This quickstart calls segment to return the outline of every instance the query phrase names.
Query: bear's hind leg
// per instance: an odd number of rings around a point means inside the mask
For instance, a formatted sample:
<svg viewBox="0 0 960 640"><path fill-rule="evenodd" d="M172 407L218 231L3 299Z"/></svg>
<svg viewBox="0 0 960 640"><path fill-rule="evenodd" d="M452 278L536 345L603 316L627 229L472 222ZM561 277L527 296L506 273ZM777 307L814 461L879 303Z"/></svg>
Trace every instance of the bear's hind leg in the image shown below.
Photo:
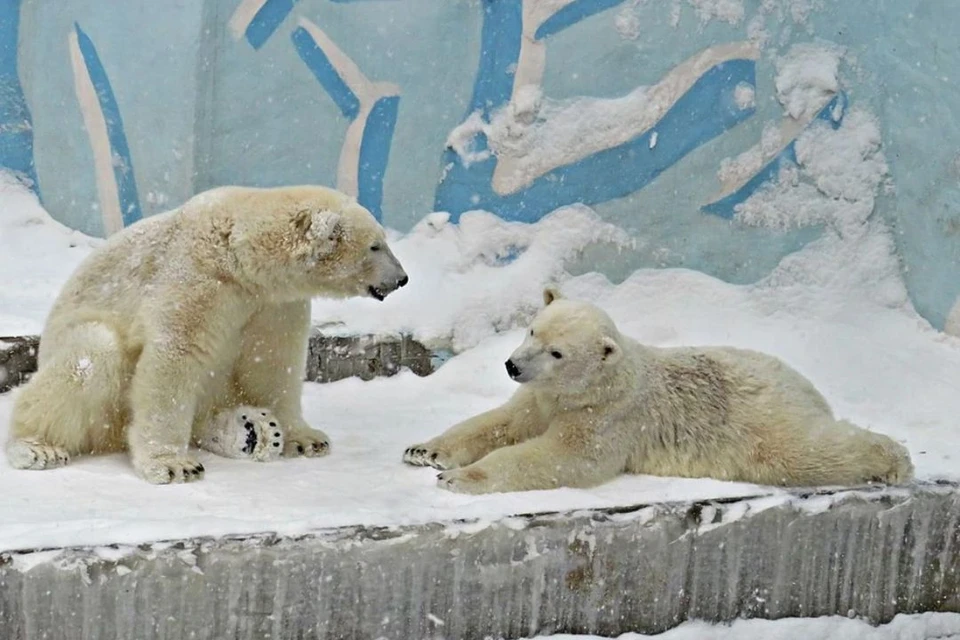
<svg viewBox="0 0 960 640"><path fill-rule="evenodd" d="M219 411L209 418L201 421L194 435L195 440L201 448L224 457L260 461L267 461L278 459L282 453L284 440L282 430L276 418L269 409L244 405Z"/></svg>
<svg viewBox="0 0 960 640"><path fill-rule="evenodd" d="M37 373L17 393L11 419L10 438L6 446L6 453L11 466L18 469L47 469L66 465L73 455L122 449L123 399L124 388L129 378L129 368L119 336L108 326L98 322L87 322L58 333L57 342L61 347L42 363Z"/></svg>

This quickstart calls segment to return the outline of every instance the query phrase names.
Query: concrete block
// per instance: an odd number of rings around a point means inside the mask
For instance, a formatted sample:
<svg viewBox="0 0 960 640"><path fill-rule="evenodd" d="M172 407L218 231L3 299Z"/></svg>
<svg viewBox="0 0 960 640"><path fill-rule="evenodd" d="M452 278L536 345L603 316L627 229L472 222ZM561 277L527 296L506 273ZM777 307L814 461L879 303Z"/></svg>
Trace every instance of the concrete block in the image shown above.
<svg viewBox="0 0 960 640"><path fill-rule="evenodd" d="M437 361L432 353L409 335L360 336L342 335L327 335L315 330L311 336L308 347L308 359L305 377L307 381L330 382L353 376L367 380L380 376L392 376L405 367L418 375L425 376L433 372ZM37 367L38 336L0 337L0 394L28 379Z"/></svg>
<svg viewBox="0 0 960 640"><path fill-rule="evenodd" d="M32 373L36 371L36 363L39 340L38 336L28 336L24 337L0 337L0 394L26 381Z"/></svg>
<svg viewBox="0 0 960 640"><path fill-rule="evenodd" d="M381 638L404 640L441 637L454 639L513 638L554 632L617 635L627 631L658 633L691 618L720 622L736 618L839 615L862 616L877 624L899 613L960 610L960 495L956 486L921 484L908 488L808 492L717 501L636 506L581 512L521 515L492 523L458 522L387 528L350 527L293 538L266 535L233 539L195 539L123 549L68 549L0 555L0 638L7 640L167 640Z"/></svg>

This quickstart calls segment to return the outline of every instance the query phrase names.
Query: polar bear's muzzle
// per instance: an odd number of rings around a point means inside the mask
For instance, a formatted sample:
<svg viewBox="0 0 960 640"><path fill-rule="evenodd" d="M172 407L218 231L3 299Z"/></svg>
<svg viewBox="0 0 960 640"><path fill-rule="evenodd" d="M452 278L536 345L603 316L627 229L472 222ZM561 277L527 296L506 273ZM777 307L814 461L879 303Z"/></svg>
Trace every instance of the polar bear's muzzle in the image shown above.
<svg viewBox="0 0 960 640"><path fill-rule="evenodd" d="M409 281L409 277L405 274L392 285L369 286L368 291L369 295L379 301L383 301L389 294L406 285Z"/></svg>

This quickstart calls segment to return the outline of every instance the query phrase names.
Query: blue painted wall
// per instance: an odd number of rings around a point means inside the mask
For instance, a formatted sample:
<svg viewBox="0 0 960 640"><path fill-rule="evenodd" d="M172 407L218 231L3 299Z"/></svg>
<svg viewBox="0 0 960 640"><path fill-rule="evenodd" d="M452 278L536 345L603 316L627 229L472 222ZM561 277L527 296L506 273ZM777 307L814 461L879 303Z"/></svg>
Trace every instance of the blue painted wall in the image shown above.
<svg viewBox="0 0 960 640"><path fill-rule="evenodd" d="M0 162L37 183L44 205L60 220L89 234L105 233L90 133L85 129L70 52L70 33L76 34L107 130L124 223L173 207L200 189L222 184L337 183L344 139L351 127L360 132L353 164L359 198L390 226L404 231L435 207L458 214L481 206L513 220L534 220L559 205L582 200L594 206L604 217L645 238L647 248L603 262L599 267L616 277L642 266L687 266L739 283L762 278L781 258L818 235L817 228L778 233L729 221L729 201L705 212L701 207L716 190L719 162L757 144L764 123L781 116L774 97L772 53L820 37L845 46L857 59L857 72L846 76L844 101L870 108L879 118L897 195L880 200L877 211L893 226L916 308L939 328L960 293L960 83L960 46L955 35L960 5L952 0L826 0L804 25L784 26L759 60L733 59L706 70L657 124L658 143L646 132L620 145L557 167L517 192L501 197L491 186L495 158L466 163L445 146L448 134L474 110L488 116L509 100L520 49L522 0L264 0L238 35L229 26L242 0L185 0L106 2L95 0L0 0ZM548 98L613 98L658 81L683 61L709 46L745 39L746 23L701 22L688 1L575 0L540 25L532 38L548 47L541 87ZM330 52L314 40L303 19L319 27L369 82L393 85L365 102ZM634 40L615 30L615 15L629 4L641 27ZM737 108L731 97L737 83L756 84L756 107ZM754 15L761 0L745 0L747 17ZM483 151L486 141L481 133L474 140L474 151ZM678 23L670 15L675 4L680 7Z"/></svg>

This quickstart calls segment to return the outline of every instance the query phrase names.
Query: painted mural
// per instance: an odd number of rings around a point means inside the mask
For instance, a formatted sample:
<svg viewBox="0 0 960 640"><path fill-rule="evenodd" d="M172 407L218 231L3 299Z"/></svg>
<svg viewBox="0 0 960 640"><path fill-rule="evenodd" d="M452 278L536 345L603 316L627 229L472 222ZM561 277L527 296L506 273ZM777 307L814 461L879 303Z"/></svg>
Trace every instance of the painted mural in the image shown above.
<svg viewBox="0 0 960 640"><path fill-rule="evenodd" d="M934 273L932 255L957 265L957 239L919 223L904 208L919 205L916 181L898 174L897 155L924 135L908 125L877 78L887 70L872 30L884 24L883 10L864 13L847 4L791 0L216 0L155 6L137 1L109 7L87 0L66 0L55 8L38 0L0 0L0 164L24 176L56 218L85 232L104 235L179 203L198 190L225 183L270 184L309 182L332 184L353 195L387 225L403 230L431 210L461 213L481 208L509 220L532 222L565 204L584 203L661 247L658 254L627 259L624 266L690 266L733 281L751 282L819 233L817 224L789 230L752 229L737 218L738 207L797 163L797 141L811 126L839 127L857 100L879 112L896 184L907 188L877 210L896 228L916 307L937 326L942 326L960 289L960 278ZM773 79L779 54L795 42L815 41L823 35L855 53L856 67L841 87L825 84L796 113L776 102L782 89ZM954 221L960 196L955 175L933 197L940 216ZM755 151L749 170L721 172L724 159ZM923 3L910 1L889 10L891 21L907 14L923 19Z"/></svg>

